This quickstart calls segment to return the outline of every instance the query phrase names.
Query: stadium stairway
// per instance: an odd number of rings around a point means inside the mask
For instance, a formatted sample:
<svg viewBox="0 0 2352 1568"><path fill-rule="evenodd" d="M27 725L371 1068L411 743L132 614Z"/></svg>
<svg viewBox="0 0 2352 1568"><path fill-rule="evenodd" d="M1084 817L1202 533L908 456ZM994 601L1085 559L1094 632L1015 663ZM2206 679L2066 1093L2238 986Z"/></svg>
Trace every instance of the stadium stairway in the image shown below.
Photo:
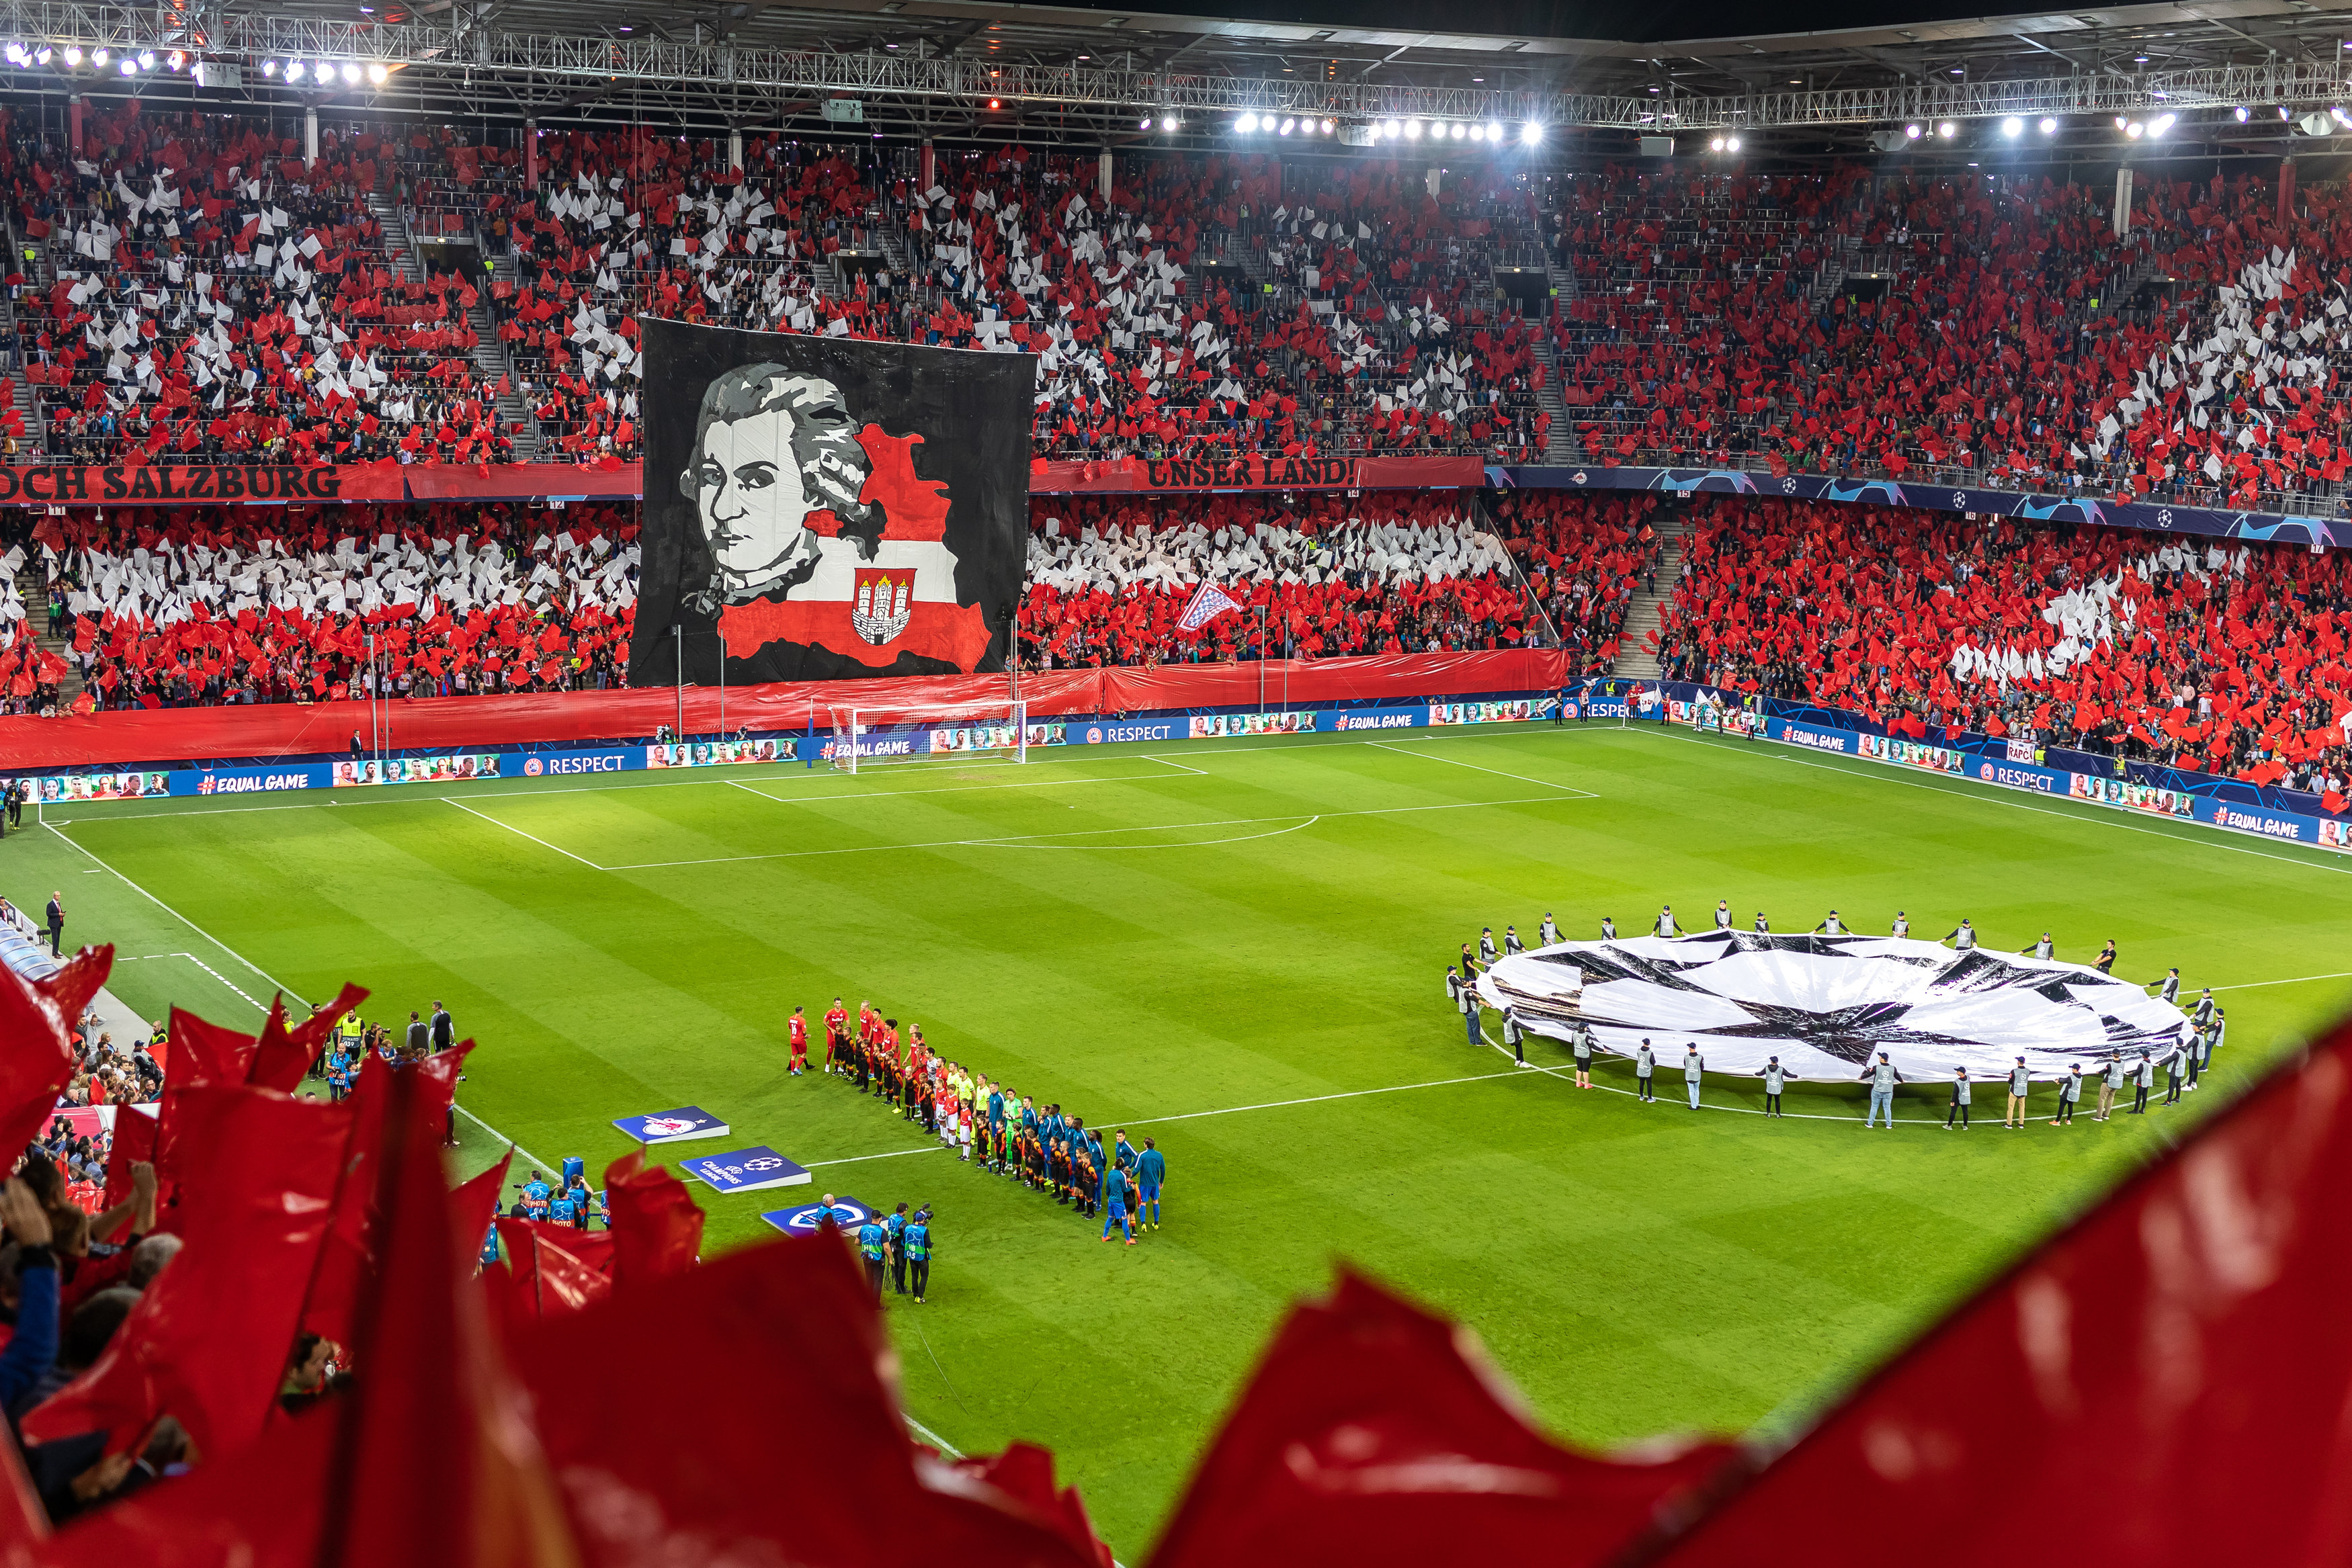
<svg viewBox="0 0 2352 1568"><path fill-rule="evenodd" d="M544 434L520 391L520 381L505 342L499 335L486 296L478 298L467 314L478 340L473 353L484 389L494 389L503 382L509 390L493 397L500 423L512 436L516 462L533 463L544 460Z"/></svg>
<svg viewBox="0 0 2352 1568"><path fill-rule="evenodd" d="M1620 652L1611 672L1615 675L1654 679L1662 673L1655 651L1655 637L1662 624L1661 604L1670 596L1681 571L1685 543L1691 531L1681 505L1671 502L1652 517L1660 539L1655 567L1656 592L1639 582L1630 601L1621 635Z"/></svg>
<svg viewBox="0 0 2352 1568"><path fill-rule="evenodd" d="M421 280L422 273L410 243L407 225L394 197L382 191L373 191L367 195L367 204L379 224L383 237L383 248L396 277L404 282Z"/></svg>
<svg viewBox="0 0 2352 1568"><path fill-rule="evenodd" d="M37 558L37 547L27 547L34 557L16 574L17 590L28 613L23 628L37 647L60 658L68 665L68 674L58 685L60 705L70 704L85 689L79 665L73 656L69 638L49 633L49 601L46 576Z"/></svg>

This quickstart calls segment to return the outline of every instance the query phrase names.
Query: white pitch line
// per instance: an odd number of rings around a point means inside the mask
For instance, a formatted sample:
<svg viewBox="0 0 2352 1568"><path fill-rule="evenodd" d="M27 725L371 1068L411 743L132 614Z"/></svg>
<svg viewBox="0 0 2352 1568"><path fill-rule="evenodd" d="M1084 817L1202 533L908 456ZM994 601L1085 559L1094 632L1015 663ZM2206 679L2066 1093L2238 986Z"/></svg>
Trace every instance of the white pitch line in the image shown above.
<svg viewBox="0 0 2352 1568"><path fill-rule="evenodd" d="M796 794L776 795L739 783L738 787L775 803L795 805L830 800L870 801L935 794L1100 785L1138 784L1158 776L1148 774L1136 777L1085 778L983 783L901 789L885 789L842 790L825 794ZM1150 760L1178 768L1180 772L1209 777L1200 769L1184 768L1153 756L1122 757L1113 755L1099 758L1104 761ZM772 778L757 781L774 782L789 781L788 778Z"/></svg>
<svg viewBox="0 0 2352 1568"><path fill-rule="evenodd" d="M1138 844L1077 845L995 841L982 841L976 846L1013 849L1075 851L1079 850L1099 852L1128 851L1165 851L1220 846L1258 841L1294 832L1314 825L1320 816L1309 816L1289 827L1271 830L1264 833L1167 844ZM1165 830L1098 830L1102 832L1138 831L1150 831Z"/></svg>
<svg viewBox="0 0 2352 1568"><path fill-rule="evenodd" d="M501 1133L467 1107L453 1103L453 1109L490 1134L494 1140L507 1144L524 1159L529 1166L541 1170L560 1170L560 1165L539 1158L510 1137Z"/></svg>
<svg viewBox="0 0 2352 1568"><path fill-rule="evenodd" d="M437 798L469 815L507 831L593 870L605 871L615 869L597 864L522 830L476 810L447 796Z"/></svg>
<svg viewBox="0 0 2352 1568"><path fill-rule="evenodd" d="M1332 1093L1160 1117L1126 1118L1122 1124L1129 1126L1159 1125L1170 1123L1294 1106L1514 1077L1512 1072L1488 1072L1426 1082Z"/></svg>
<svg viewBox="0 0 2352 1568"><path fill-rule="evenodd" d="M1139 824L1109 829L908 843L895 843L706 858L662 862L641 862L595 868L612 873L736 862L955 847L999 847L1039 839L1125 832L1169 831L1194 828L1252 825L1293 821L1297 814L1283 816L1223 820L1176 824ZM1553 804L1569 797L1553 795L1492 801L1453 802L1318 813L1316 820L1325 820L1530 804ZM1107 846L1111 847L1159 847L1162 846Z"/></svg>
<svg viewBox="0 0 2352 1568"><path fill-rule="evenodd" d="M938 1434L902 1410L902 1416L908 1427L917 1437L951 1459L961 1460L966 1455Z"/></svg>
<svg viewBox="0 0 2352 1568"><path fill-rule="evenodd" d="M126 885L227 956L234 958L298 1005L307 1008L310 1005L299 993L265 971L157 897L152 893L52 824L43 824L64 841L115 876Z"/></svg>
<svg viewBox="0 0 2352 1568"><path fill-rule="evenodd" d="M1375 741L1369 744L1376 748L1479 771L1561 791L1565 796L1590 800L1600 799L1598 795L1573 786L1563 785L1454 758L1428 754L1425 746L1407 746L1387 741Z"/></svg>
<svg viewBox="0 0 2352 1568"><path fill-rule="evenodd" d="M2256 982L2242 982L2231 985L2212 987L2214 990L2219 991L2294 985L2333 979L2352 978L2352 971L2333 973Z"/></svg>
<svg viewBox="0 0 2352 1568"><path fill-rule="evenodd" d="M192 953L180 952L117 958L118 964L171 958L184 959L195 965L259 1011L268 1012L267 1007Z"/></svg>
<svg viewBox="0 0 2352 1568"><path fill-rule="evenodd" d="M812 1162L806 1168L812 1169L853 1163L938 1152L946 1148L945 1145L932 1145L926 1146L832 1160Z"/></svg>
<svg viewBox="0 0 2352 1568"><path fill-rule="evenodd" d="M1922 789L2000 808L2052 816L2073 822L2161 837L2175 842L2227 851L2337 874L2352 873L2352 864L2336 864L2267 852L2206 835L2226 835L2226 831L2194 824L2204 831L2194 833L2169 832L2131 821L2112 820L2112 814L2086 802L2084 811L2065 811L2036 807L2004 798L2015 792L1982 793L1998 786L1950 788L1927 779L1907 778L1896 773L1838 767L1808 758L1787 755L1781 743L1763 742L1774 748L1769 752L1757 749L1758 743L1738 744L1716 741L1702 734L1671 736L1675 739L1702 743L1718 749L1735 749L1769 760L1835 772L1841 775Z"/></svg>

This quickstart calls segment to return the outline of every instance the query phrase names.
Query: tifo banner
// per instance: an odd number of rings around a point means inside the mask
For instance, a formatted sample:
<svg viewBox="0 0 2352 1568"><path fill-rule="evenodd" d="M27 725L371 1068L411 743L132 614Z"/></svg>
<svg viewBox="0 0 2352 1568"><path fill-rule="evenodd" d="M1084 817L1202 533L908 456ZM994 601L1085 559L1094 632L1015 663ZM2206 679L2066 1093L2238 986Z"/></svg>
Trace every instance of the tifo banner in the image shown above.
<svg viewBox="0 0 2352 1568"><path fill-rule="evenodd" d="M1025 559L1029 413L1035 373L1033 357L791 334L753 333L648 318L642 325L646 394L643 563L629 681L643 685L741 683L1001 671Z"/></svg>

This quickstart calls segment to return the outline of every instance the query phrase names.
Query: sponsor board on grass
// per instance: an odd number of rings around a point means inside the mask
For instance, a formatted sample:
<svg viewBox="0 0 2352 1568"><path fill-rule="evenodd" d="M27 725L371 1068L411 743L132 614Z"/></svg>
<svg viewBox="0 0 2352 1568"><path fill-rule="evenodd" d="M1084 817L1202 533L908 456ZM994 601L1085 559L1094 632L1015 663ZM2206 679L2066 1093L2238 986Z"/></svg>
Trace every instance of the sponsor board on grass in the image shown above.
<svg viewBox="0 0 2352 1568"><path fill-rule="evenodd" d="M634 1142L655 1145L726 1136L731 1130L727 1123L698 1106L689 1106L614 1119L611 1124Z"/></svg>
<svg viewBox="0 0 2352 1568"><path fill-rule="evenodd" d="M761 1219L787 1235L808 1236L817 1234L827 1207L822 1202L761 1213ZM843 1196L835 1198L831 1207L833 1222L839 1230L854 1234L857 1228L877 1215L878 1211L853 1197Z"/></svg>
<svg viewBox="0 0 2352 1568"><path fill-rule="evenodd" d="M810 1184L810 1172L766 1145L757 1145L718 1155L697 1156L679 1161L679 1169L724 1195Z"/></svg>

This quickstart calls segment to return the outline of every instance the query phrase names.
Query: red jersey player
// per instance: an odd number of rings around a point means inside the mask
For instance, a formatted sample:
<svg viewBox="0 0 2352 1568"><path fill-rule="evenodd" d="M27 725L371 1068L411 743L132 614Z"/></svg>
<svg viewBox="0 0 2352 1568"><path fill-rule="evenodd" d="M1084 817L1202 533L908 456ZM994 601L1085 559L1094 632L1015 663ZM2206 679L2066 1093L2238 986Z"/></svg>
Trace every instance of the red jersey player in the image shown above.
<svg viewBox="0 0 2352 1568"><path fill-rule="evenodd" d="M848 1015L843 1006L841 998L836 997L832 1007L824 1016L827 1036L827 1052L824 1070L829 1073L836 1071L836 1062L846 1057Z"/></svg>
<svg viewBox="0 0 2352 1568"><path fill-rule="evenodd" d="M789 1075L799 1075L804 1071L807 1058L807 1023L802 1007L796 1006L789 1021L790 1036L790 1054Z"/></svg>

